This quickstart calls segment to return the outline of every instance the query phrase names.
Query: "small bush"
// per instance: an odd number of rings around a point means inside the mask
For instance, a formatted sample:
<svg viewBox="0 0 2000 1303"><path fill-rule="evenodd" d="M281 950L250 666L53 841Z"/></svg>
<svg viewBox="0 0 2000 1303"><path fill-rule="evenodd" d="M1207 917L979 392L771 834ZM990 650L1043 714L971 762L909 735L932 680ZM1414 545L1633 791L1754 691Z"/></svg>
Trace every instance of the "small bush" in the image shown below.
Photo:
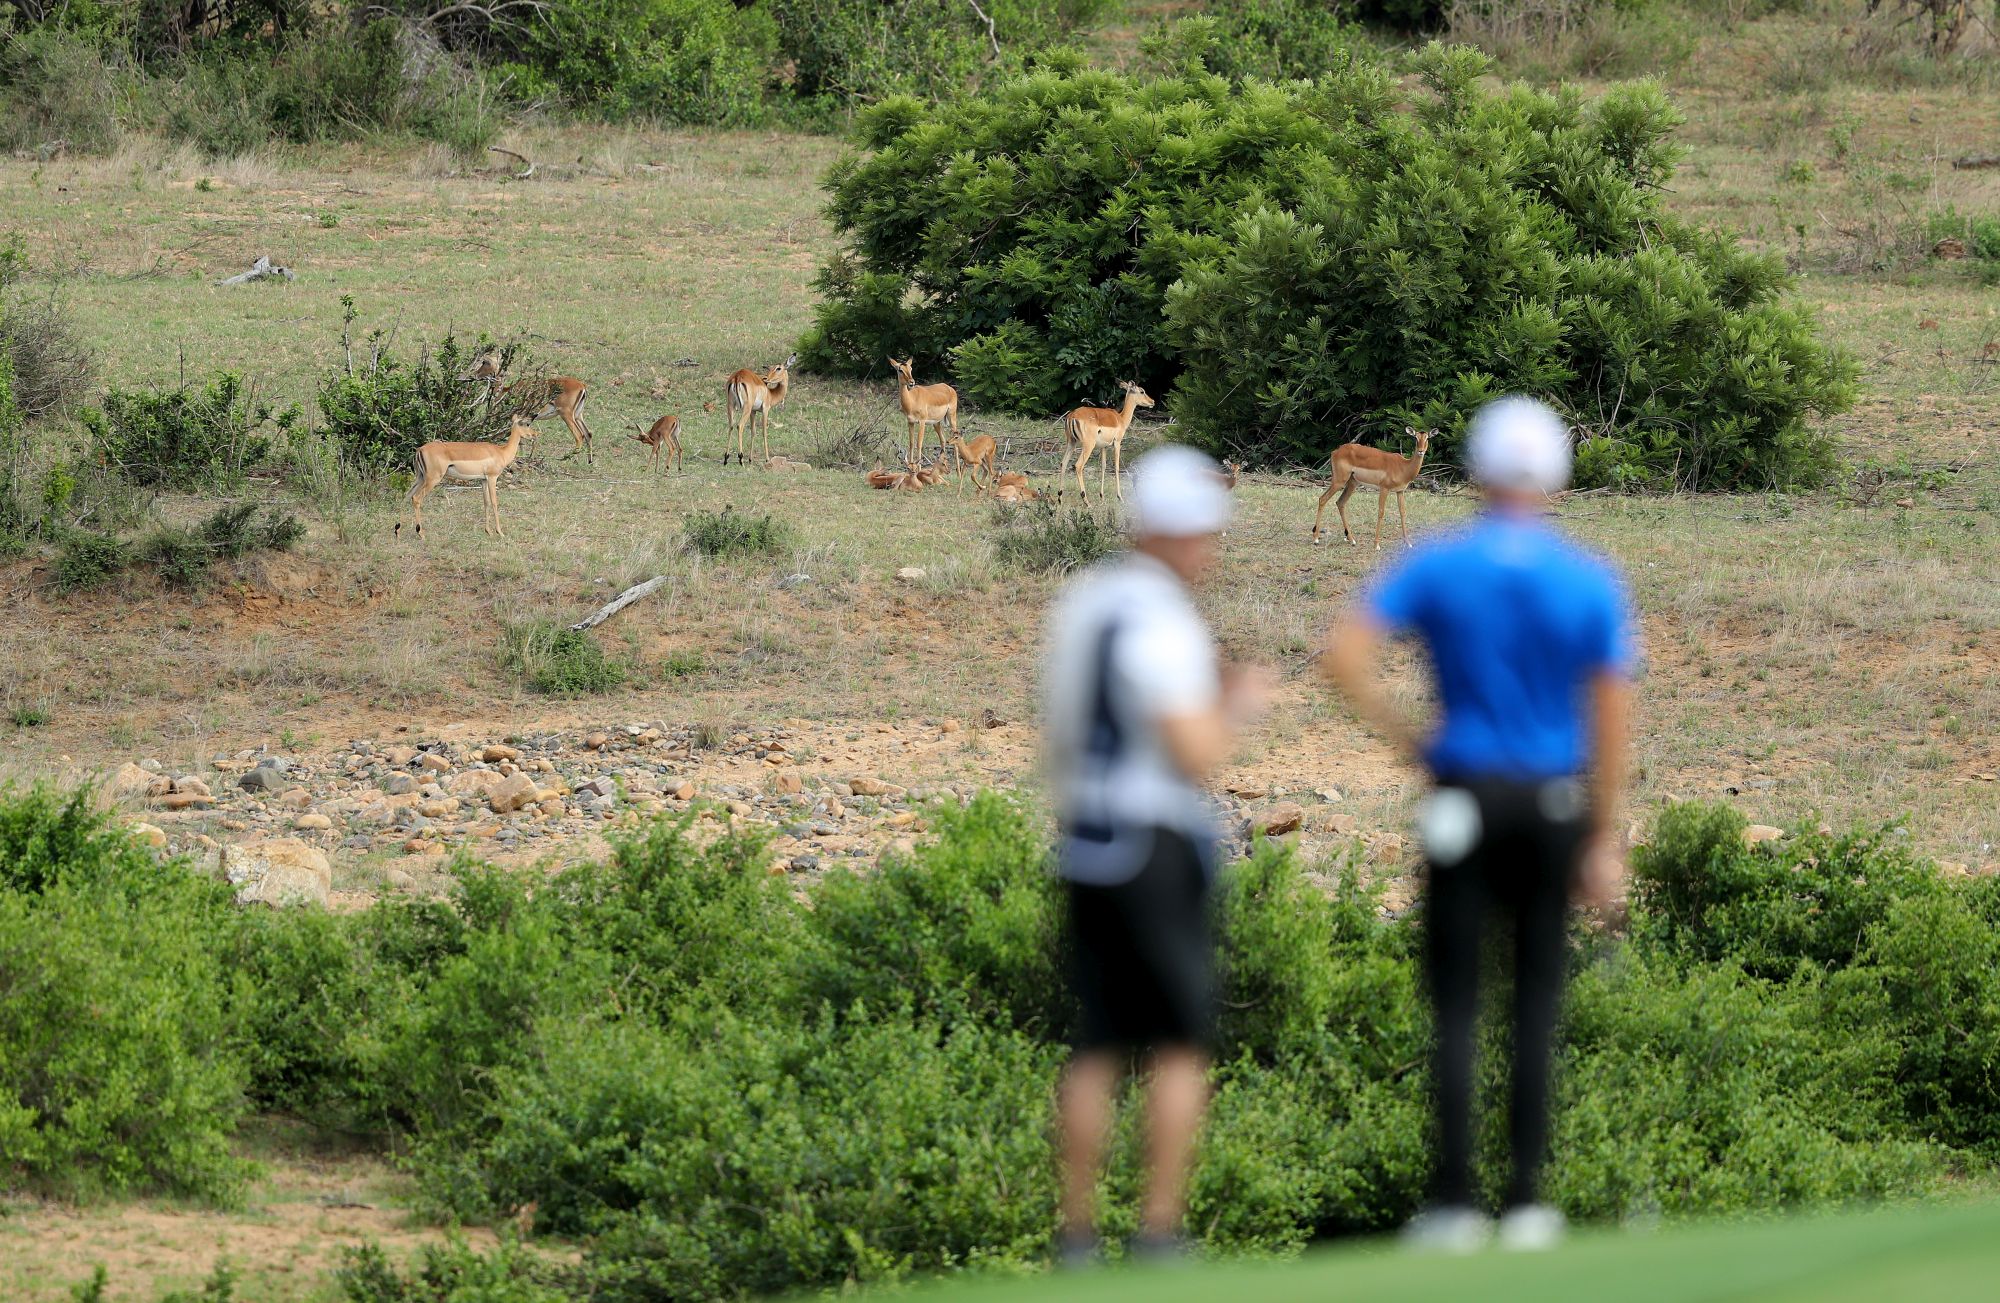
<svg viewBox="0 0 2000 1303"><path fill-rule="evenodd" d="M678 678L689 677L701 674L707 669L706 661L700 652L691 650L676 650L668 654L659 665L660 674L668 678Z"/></svg>
<svg viewBox="0 0 2000 1303"><path fill-rule="evenodd" d="M21 705L13 708L9 713L9 720L17 728L31 728L46 725L50 719L50 714L45 708Z"/></svg>
<svg viewBox="0 0 2000 1303"><path fill-rule="evenodd" d="M295 516L281 513L274 507L268 509L261 520L256 518L256 504L237 504L222 507L203 521L198 530L201 541L219 556L233 558L261 549L286 551L305 535L305 527Z"/></svg>
<svg viewBox="0 0 2000 1303"><path fill-rule="evenodd" d="M606 692L623 684L628 674L624 665L607 657L587 631L574 630L553 621L541 620L510 626L504 635L503 664L533 691L551 695L582 695Z"/></svg>
<svg viewBox="0 0 2000 1303"><path fill-rule="evenodd" d="M791 531L770 514L754 517L737 513L727 505L721 512L703 510L690 514L684 528L684 539L688 548L702 555L714 558L783 555L791 549Z"/></svg>
<svg viewBox="0 0 2000 1303"><path fill-rule="evenodd" d="M407 470L417 447L434 440L469 441L484 439L506 428L512 415L540 409L538 379L532 372L518 379L511 393L465 379L478 356L490 347L483 337L469 349L449 332L433 346L420 343L413 360L407 362L390 352L390 338L385 330L373 330L356 342L350 333L358 314L351 296L343 296L343 365L320 379L317 396L323 432L343 468L352 473L367 476ZM529 362L514 344L498 347L497 360L503 372L513 374Z"/></svg>
<svg viewBox="0 0 2000 1303"><path fill-rule="evenodd" d="M25 419L42 420L68 415L80 405L94 378L97 360L95 352L83 338L64 304L53 298L0 302L0 356L6 356L11 369L13 397Z"/></svg>
<svg viewBox="0 0 2000 1303"><path fill-rule="evenodd" d="M575 0L550 10L547 21L521 25L527 35L506 71L520 74L530 93L548 93L614 118L636 118L691 125L754 125L765 117L763 91L777 32L764 6L738 7L725 0Z"/></svg>
<svg viewBox="0 0 2000 1303"><path fill-rule="evenodd" d="M64 540L57 556L55 571L57 590L67 592L96 588L116 577L130 562L130 551L124 544L112 536L88 531L75 531Z"/></svg>
<svg viewBox="0 0 2000 1303"><path fill-rule="evenodd" d="M1114 513L1108 509L1094 510L1086 505L1064 506L1044 498L1016 508L1002 508L996 512L1000 527L994 543L995 558L1004 564L1026 572L1062 575L1088 566L1124 546L1124 537Z"/></svg>
<svg viewBox="0 0 2000 1303"><path fill-rule="evenodd" d="M171 587L193 589L205 583L214 555L212 549L204 540L185 530L164 527L141 541L136 550L137 561L155 570L162 582Z"/></svg>
<svg viewBox="0 0 2000 1303"><path fill-rule="evenodd" d="M271 427L284 433L296 429L303 415L295 405L280 412L255 401L254 392L239 373L224 371L199 387L154 388L134 391L110 390L99 413L85 413L87 426L101 455L126 478L140 487L204 491L241 482L245 471L263 461L272 447Z"/></svg>

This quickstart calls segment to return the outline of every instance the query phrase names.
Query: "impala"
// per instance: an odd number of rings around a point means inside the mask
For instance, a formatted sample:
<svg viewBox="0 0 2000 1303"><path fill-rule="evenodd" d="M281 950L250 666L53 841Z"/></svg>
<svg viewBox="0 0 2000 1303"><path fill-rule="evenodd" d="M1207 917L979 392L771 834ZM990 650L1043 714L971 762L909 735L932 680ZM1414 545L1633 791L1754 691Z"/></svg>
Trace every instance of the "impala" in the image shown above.
<svg viewBox="0 0 2000 1303"><path fill-rule="evenodd" d="M762 431L764 462L769 462L768 428L770 412L787 397L789 385L789 369L797 362L795 353L783 364L761 374L749 368L739 370L730 376L725 387L728 417L736 439L736 457L739 465L747 464L746 441L752 417L758 418ZM729 454L725 451L724 464L728 464Z"/></svg>
<svg viewBox="0 0 2000 1303"><path fill-rule="evenodd" d="M1100 485L1099 499L1103 498L1106 459L1114 459L1113 478L1118 495L1122 501L1122 441L1138 407L1154 407L1154 400L1135 382L1125 381L1120 383L1126 397L1121 410L1092 407L1074 409L1064 417L1066 443L1059 483L1068 476L1072 454L1076 453L1076 476L1080 495L1088 499L1083 472L1094 451L1099 453Z"/></svg>
<svg viewBox="0 0 2000 1303"><path fill-rule="evenodd" d="M910 446L908 459L912 465L920 463L925 447L927 425L937 424L941 447L945 444L944 427L948 420L954 440L959 436L957 390L945 383L918 385L913 378L913 357L899 361L891 357L888 362L901 379L898 399L906 418Z"/></svg>
<svg viewBox="0 0 2000 1303"><path fill-rule="evenodd" d="M682 450L679 435L680 418L676 412L660 417L647 431L639 433L635 424L634 440L651 449L654 469L656 474L660 468L663 447L668 461L677 473L681 468Z"/></svg>
<svg viewBox="0 0 2000 1303"><path fill-rule="evenodd" d="M591 453L591 432L583 420L582 409L589 390L586 382L570 376L554 376L549 379L545 406L534 414L534 420L552 413L560 416L571 433L576 445L569 457L579 451L583 452L588 460L594 460Z"/></svg>
<svg viewBox="0 0 2000 1303"><path fill-rule="evenodd" d="M467 482L484 479L485 515L483 520L489 533L505 538L500 524L496 486L499 477L514 463L524 437L531 439L539 436L523 416L514 415L506 443L432 441L416 449L413 461L416 477L409 496L415 518L416 536L423 537L422 502L440 483L446 479ZM399 537L401 524L399 520L391 533Z"/></svg>
<svg viewBox="0 0 2000 1303"><path fill-rule="evenodd" d="M1378 520L1374 546L1379 552L1387 499L1393 494L1396 499L1405 547L1410 546L1403 493L1421 471L1431 432L1405 427L1415 441L1415 456L1401 455L1355 442L1343 445L1330 454L1331 482L1318 501L1311 542L1320 544L1320 522L1326 502L1339 493L1336 507L1347 542L1359 546L1349 527L1345 513L1346 502L1357 486L1365 484L1378 488Z"/></svg>
<svg viewBox="0 0 2000 1303"><path fill-rule="evenodd" d="M969 441L963 440L955 434L945 445L945 450L954 457L954 478L961 495L963 488L963 474L969 465L972 469L972 480L976 489L992 488L997 475L997 445L991 436L981 435ZM980 473L983 468L987 481L982 485Z"/></svg>

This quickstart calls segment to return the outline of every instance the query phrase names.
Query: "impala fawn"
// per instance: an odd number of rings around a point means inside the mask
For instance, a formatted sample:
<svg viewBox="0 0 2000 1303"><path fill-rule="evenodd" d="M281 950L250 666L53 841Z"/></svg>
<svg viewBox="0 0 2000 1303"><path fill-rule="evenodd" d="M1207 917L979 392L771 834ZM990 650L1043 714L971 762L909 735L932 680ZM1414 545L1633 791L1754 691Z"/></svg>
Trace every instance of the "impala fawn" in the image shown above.
<svg viewBox="0 0 2000 1303"><path fill-rule="evenodd" d="M1125 381L1120 383L1126 397L1120 410L1092 407L1078 408L1065 415L1066 446L1058 483L1058 496L1066 490L1061 486L1069 472L1072 453L1079 453L1075 463L1079 494L1087 500L1084 470L1094 451L1098 452L1100 474L1099 499L1103 498L1106 459L1114 459L1113 480L1118 496L1122 501L1122 440L1138 407L1154 407L1154 400L1135 382Z"/></svg>
<svg viewBox="0 0 2000 1303"><path fill-rule="evenodd" d="M1352 545L1359 545L1348 526L1345 504L1357 486L1364 484L1378 487L1378 517L1374 548L1379 551L1388 497L1395 495L1404 544L1410 546L1403 493L1419 474L1430 439L1430 432L1405 427L1415 441L1415 456L1400 455L1358 443L1346 443L1330 454L1331 480L1318 502L1312 534L1313 545L1320 545L1320 524L1325 504L1338 493L1336 506L1345 538Z"/></svg>
<svg viewBox="0 0 2000 1303"><path fill-rule="evenodd" d="M668 414L658 419L650 428L642 433L634 432L634 440L651 449L653 466L656 473L660 470L663 447L667 460L676 472L680 472L682 461L682 450L679 435L680 418L678 414Z"/></svg>
<svg viewBox="0 0 2000 1303"><path fill-rule="evenodd" d="M962 440L955 433L944 448L954 459L954 478L961 495L963 488L963 475L969 465L972 470L974 488L982 491L992 488L997 475L997 445L991 436L981 435L969 441ZM987 480L982 484L980 473L983 468Z"/></svg>
<svg viewBox="0 0 2000 1303"><path fill-rule="evenodd" d="M913 466L920 463L925 447L927 425L937 424L941 448L945 443L944 427L948 420L953 440L958 437L958 393L952 386L942 383L919 385L913 379L913 357L899 361L891 357L888 362L901 379L898 395L899 403L906 417L910 445L908 460Z"/></svg>

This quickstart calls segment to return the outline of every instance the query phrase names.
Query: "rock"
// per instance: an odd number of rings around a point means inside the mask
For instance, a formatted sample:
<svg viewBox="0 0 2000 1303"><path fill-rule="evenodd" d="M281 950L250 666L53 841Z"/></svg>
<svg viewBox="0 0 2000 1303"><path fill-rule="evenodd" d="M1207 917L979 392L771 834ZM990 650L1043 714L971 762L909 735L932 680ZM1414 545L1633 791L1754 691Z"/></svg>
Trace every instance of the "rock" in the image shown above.
<svg viewBox="0 0 2000 1303"><path fill-rule="evenodd" d="M692 781L683 780L672 793L675 799L686 801L692 800L696 795L696 787Z"/></svg>
<svg viewBox="0 0 2000 1303"><path fill-rule="evenodd" d="M1329 803L1340 802L1343 798L1339 790L1334 788L1318 789L1315 794L1321 801Z"/></svg>
<svg viewBox="0 0 2000 1303"><path fill-rule="evenodd" d="M510 761L519 759L521 754L517 748L503 744L493 744L484 748L481 753L481 759L488 763L496 763L500 761Z"/></svg>
<svg viewBox="0 0 2000 1303"><path fill-rule="evenodd" d="M443 797L424 801L417 806L418 813L428 819L447 818L458 813L461 802L456 797Z"/></svg>
<svg viewBox="0 0 2000 1303"><path fill-rule="evenodd" d="M106 788L115 799L142 799L149 795L157 776L141 766L128 762L121 766L106 782Z"/></svg>
<svg viewBox="0 0 2000 1303"><path fill-rule="evenodd" d="M445 785L445 790L454 795L461 796L483 797L504 781L502 776L492 771L475 769L462 771L452 777Z"/></svg>
<svg viewBox="0 0 2000 1303"><path fill-rule="evenodd" d="M781 590L789 590L811 582L811 576L801 573L795 573L785 577L778 582L777 587Z"/></svg>
<svg viewBox="0 0 2000 1303"><path fill-rule="evenodd" d="M1371 858L1380 863L1395 863L1402 859L1404 848L1404 841L1400 835L1393 833L1385 833L1376 839L1371 848Z"/></svg>
<svg viewBox="0 0 2000 1303"><path fill-rule="evenodd" d="M615 780L607 776L599 776L577 785L574 789L575 794L586 798L615 797L618 790Z"/></svg>
<svg viewBox="0 0 2000 1303"><path fill-rule="evenodd" d="M205 798L212 796L211 788L202 780L192 775L176 777L173 783L173 792Z"/></svg>
<svg viewBox="0 0 2000 1303"><path fill-rule="evenodd" d="M162 772L164 768L161 762L153 758L144 758L138 763L138 767L152 773L157 774Z"/></svg>
<svg viewBox="0 0 2000 1303"><path fill-rule="evenodd" d="M392 868L384 871L383 878L384 884L399 891L410 891L416 886L414 876L405 871Z"/></svg>
<svg viewBox="0 0 2000 1303"><path fill-rule="evenodd" d="M1354 816L1342 813L1332 813L1325 820L1327 830L1337 835L1352 836L1358 832L1359 822Z"/></svg>
<svg viewBox="0 0 2000 1303"><path fill-rule="evenodd" d="M155 825L144 822L134 822L128 826L128 831L135 841L157 850L165 850L169 842L164 831Z"/></svg>
<svg viewBox="0 0 2000 1303"><path fill-rule="evenodd" d="M292 826L296 829L304 831L313 831L326 830L332 828L332 821L328 816L315 812L300 814L292 822Z"/></svg>
<svg viewBox="0 0 2000 1303"><path fill-rule="evenodd" d="M1781 828L1765 824L1753 824L1746 827L1741 834L1745 845L1753 845L1764 842L1784 839L1785 833Z"/></svg>
<svg viewBox="0 0 2000 1303"><path fill-rule="evenodd" d="M905 795L905 789L870 776L863 775L851 778L846 785L853 795L867 796L880 798L885 797L895 798Z"/></svg>
<svg viewBox="0 0 2000 1303"><path fill-rule="evenodd" d="M398 746L389 749L386 755L387 762L391 767L400 768L406 767L414 761L418 753L415 748L407 746Z"/></svg>
<svg viewBox="0 0 2000 1303"><path fill-rule="evenodd" d="M775 780L775 786L779 792L789 794L798 794L803 792L803 781L796 772L788 770L778 774Z"/></svg>
<svg viewBox="0 0 2000 1303"><path fill-rule="evenodd" d="M312 803L311 793L303 787L295 787L280 794L276 799L278 804L287 808L301 810L309 808Z"/></svg>
<svg viewBox="0 0 2000 1303"><path fill-rule="evenodd" d="M595 732L586 736L583 743L588 750L599 751L605 749L609 742L608 736L602 732Z"/></svg>
<svg viewBox="0 0 2000 1303"><path fill-rule="evenodd" d="M487 798L490 808L496 813L509 813L523 808L533 803L539 797L534 781L523 775L517 774L501 780L488 791Z"/></svg>
<svg viewBox="0 0 2000 1303"><path fill-rule="evenodd" d="M382 790L392 796L414 794L418 785L416 779L408 773L397 773L389 776L382 784Z"/></svg>
<svg viewBox="0 0 2000 1303"><path fill-rule="evenodd" d="M1295 831L1302 825L1305 813L1301 805L1291 801L1284 801L1267 809L1256 823L1266 836L1276 837Z"/></svg>
<svg viewBox="0 0 2000 1303"><path fill-rule="evenodd" d="M549 796L539 801L537 808L542 816L546 818L561 818L565 812L565 807L560 798Z"/></svg>
<svg viewBox="0 0 2000 1303"><path fill-rule="evenodd" d="M237 899L243 903L262 903L274 906L301 904L325 905L331 886L331 867L324 853L295 839L278 839L249 846L224 846L219 866L226 881L238 888Z"/></svg>
<svg viewBox="0 0 2000 1303"><path fill-rule="evenodd" d="M257 767L242 775L237 784L243 790L255 792L273 791L282 787L286 779L282 771L266 767Z"/></svg>
<svg viewBox="0 0 2000 1303"><path fill-rule="evenodd" d="M213 796L198 793L174 791L158 798L158 802L163 809L171 811L213 807L215 803Z"/></svg>
<svg viewBox="0 0 2000 1303"><path fill-rule="evenodd" d="M1895 500L1893 505L1899 508L1906 509L1910 509L1915 506L1915 502L1913 498L1909 497L1903 497Z"/></svg>
<svg viewBox="0 0 2000 1303"><path fill-rule="evenodd" d="M895 578L899 581L909 583L919 582L926 578L927 572L923 567L915 566L906 566L898 569L895 573Z"/></svg>
<svg viewBox="0 0 2000 1303"><path fill-rule="evenodd" d="M887 826L897 828L907 827L917 823L917 814L906 810L890 815L886 821Z"/></svg>

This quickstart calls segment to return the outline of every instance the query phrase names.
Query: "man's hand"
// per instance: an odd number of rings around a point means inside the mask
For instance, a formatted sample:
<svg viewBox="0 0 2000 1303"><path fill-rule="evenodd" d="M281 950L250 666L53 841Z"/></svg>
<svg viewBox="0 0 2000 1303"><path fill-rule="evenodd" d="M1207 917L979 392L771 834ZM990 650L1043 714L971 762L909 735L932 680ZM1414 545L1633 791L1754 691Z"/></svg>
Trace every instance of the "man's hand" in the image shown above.
<svg viewBox="0 0 2000 1303"><path fill-rule="evenodd" d="M1224 666L1221 673L1222 704L1225 715L1232 729L1241 728L1264 714L1270 706L1278 681L1275 671L1266 665L1250 663L1231 663Z"/></svg>
<svg viewBox="0 0 2000 1303"><path fill-rule="evenodd" d="M1387 739L1411 761L1422 764L1422 739L1405 715L1392 705L1375 680L1385 638L1367 616L1352 612L1338 620L1330 632L1328 642L1321 659L1322 672L1343 693L1359 717Z"/></svg>
<svg viewBox="0 0 2000 1303"><path fill-rule="evenodd" d="M1626 877L1625 868L1613 834L1606 832L1593 832L1586 842L1578 869L1573 893L1577 904L1586 909L1608 916L1615 912L1613 905L1622 905Z"/></svg>

